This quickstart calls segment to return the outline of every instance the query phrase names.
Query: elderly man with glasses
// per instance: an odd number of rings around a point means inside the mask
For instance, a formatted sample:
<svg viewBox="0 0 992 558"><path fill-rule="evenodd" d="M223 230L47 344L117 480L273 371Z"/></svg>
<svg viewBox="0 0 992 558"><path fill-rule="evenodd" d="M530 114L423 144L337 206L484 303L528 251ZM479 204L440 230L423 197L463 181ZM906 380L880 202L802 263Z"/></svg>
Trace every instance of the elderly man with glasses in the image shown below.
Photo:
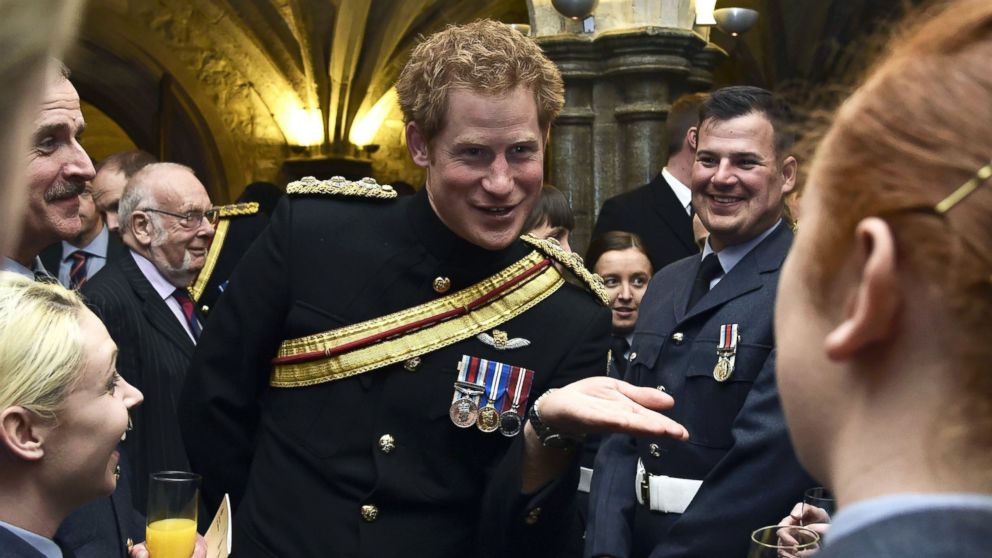
<svg viewBox="0 0 992 558"><path fill-rule="evenodd" d="M120 200L119 214L122 237L130 252L129 256L111 263L84 285L82 292L107 327L119 349L117 368L121 375L146 394L146 405L133 412L134 429L126 440L132 459L135 508L145 509L148 474L156 471L189 469L179 429L175 404L202 325L187 290L204 265L214 231L217 214L203 185L188 167L171 163L157 163L146 166L129 180Z"/></svg>

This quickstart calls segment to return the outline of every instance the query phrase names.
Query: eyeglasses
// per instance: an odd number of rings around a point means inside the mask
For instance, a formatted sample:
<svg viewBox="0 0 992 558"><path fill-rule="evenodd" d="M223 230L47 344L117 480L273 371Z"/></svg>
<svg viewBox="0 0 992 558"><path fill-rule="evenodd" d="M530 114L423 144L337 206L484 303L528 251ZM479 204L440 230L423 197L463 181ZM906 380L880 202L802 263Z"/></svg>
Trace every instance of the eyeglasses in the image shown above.
<svg viewBox="0 0 992 558"><path fill-rule="evenodd" d="M191 210L184 213L178 213L152 208L146 208L142 211L157 213L167 215L176 218L181 226L185 228L191 229L199 227L205 218L210 225L215 225L219 219L219 210L212 208L205 211Z"/></svg>

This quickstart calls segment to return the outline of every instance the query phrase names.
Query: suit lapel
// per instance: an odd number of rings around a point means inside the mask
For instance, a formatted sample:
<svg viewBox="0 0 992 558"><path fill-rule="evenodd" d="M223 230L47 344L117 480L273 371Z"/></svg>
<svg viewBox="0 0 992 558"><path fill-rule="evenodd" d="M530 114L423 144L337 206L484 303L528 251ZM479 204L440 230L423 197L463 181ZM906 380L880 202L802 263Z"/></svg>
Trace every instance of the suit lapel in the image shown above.
<svg viewBox="0 0 992 558"><path fill-rule="evenodd" d="M663 175L659 173L652 182L650 190L653 200L653 208L660 217L662 222L669 228L673 235L686 248L691 252L698 251L691 232L691 222L684 208Z"/></svg>
<svg viewBox="0 0 992 558"><path fill-rule="evenodd" d="M704 295L692 309L687 312L684 307L687 301L697 271L701 263L701 258L692 268L693 274L687 277L687 282L680 286L680 296L676 301L676 316L683 316L682 319L688 319L722 305L735 298L764 287L767 282L763 275L778 270L782 265L793 235L787 224L783 222L773 233L755 247L710 291Z"/></svg>
<svg viewBox="0 0 992 558"><path fill-rule="evenodd" d="M142 310L151 325L159 331L167 339L179 348L187 358L191 358L194 347L193 342L176 317L142 273L132 257L122 259L122 271L137 295L143 302Z"/></svg>

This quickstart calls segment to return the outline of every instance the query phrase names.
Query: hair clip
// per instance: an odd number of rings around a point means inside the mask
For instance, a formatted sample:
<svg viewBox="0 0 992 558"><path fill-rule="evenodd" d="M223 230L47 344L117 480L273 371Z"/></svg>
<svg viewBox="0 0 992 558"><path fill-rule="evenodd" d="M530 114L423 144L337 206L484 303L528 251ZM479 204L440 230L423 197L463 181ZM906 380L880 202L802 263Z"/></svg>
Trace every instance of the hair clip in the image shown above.
<svg viewBox="0 0 992 558"><path fill-rule="evenodd" d="M937 204L934 208L938 214L944 214L976 190L986 181L992 176L992 161L990 163L979 169L975 175L961 186Z"/></svg>

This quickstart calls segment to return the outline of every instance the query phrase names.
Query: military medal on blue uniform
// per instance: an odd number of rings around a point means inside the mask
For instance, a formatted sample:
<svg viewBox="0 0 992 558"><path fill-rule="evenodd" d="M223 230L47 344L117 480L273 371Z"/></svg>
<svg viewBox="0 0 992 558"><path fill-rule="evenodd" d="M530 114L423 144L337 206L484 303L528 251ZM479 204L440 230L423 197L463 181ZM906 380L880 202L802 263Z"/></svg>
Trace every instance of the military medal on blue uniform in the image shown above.
<svg viewBox="0 0 992 558"><path fill-rule="evenodd" d="M479 414L478 397L485 392L485 368L479 369L479 358L464 356L458 365L459 374L458 379L454 384L455 392L452 403L449 409L449 416L454 424L461 428L468 428L476 423Z"/></svg>
<svg viewBox="0 0 992 558"><path fill-rule="evenodd" d="M738 324L725 324L720 326L720 339L717 350L717 354L718 360L713 372L714 379L720 382L726 381L733 373L735 364L737 347L739 339L739 328Z"/></svg>
<svg viewBox="0 0 992 558"><path fill-rule="evenodd" d="M504 410L500 415L500 433L508 437L514 437L521 431L523 423L523 410L526 406L534 374L533 370L517 367L511 367L506 389L508 397L504 397L502 406ZM512 399L508 396L512 392Z"/></svg>

